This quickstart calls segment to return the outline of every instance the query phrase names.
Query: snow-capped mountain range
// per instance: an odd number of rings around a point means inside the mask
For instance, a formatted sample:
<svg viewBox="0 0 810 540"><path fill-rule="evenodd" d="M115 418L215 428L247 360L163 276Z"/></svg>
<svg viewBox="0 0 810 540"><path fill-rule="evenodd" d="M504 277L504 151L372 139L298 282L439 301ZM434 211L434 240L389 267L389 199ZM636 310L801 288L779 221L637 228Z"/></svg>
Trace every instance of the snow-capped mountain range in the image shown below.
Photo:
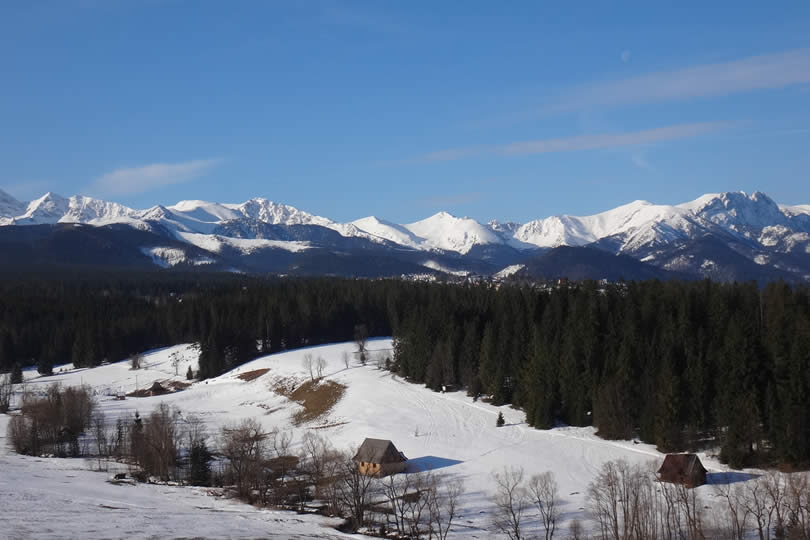
<svg viewBox="0 0 810 540"><path fill-rule="evenodd" d="M158 205L141 211L120 204L82 196L63 197L50 192L32 202L20 202L0 190L0 226L79 224L105 228L125 226L167 241L151 240L140 250L156 264L170 266L185 263L204 265L219 263L240 271L239 256L267 259L269 254L333 253L345 256L362 253L365 258L391 256L412 271L424 269L434 272L496 274L509 266L511 275L520 275L519 263L563 246L592 248L627 256L665 271L734 280L769 268L776 277L802 281L810 281L810 205L781 206L763 193L732 192L706 195L679 205L660 205L638 200L592 216L557 215L522 223L481 222L441 212L415 223L397 224L371 215L345 224L259 197L237 205L187 199L169 207ZM283 257L294 269L297 263L287 255ZM194 257L182 246L197 247ZM738 267L750 264L750 271L740 271ZM248 264L247 271L265 268ZM390 269L382 272L397 273L396 263Z"/></svg>

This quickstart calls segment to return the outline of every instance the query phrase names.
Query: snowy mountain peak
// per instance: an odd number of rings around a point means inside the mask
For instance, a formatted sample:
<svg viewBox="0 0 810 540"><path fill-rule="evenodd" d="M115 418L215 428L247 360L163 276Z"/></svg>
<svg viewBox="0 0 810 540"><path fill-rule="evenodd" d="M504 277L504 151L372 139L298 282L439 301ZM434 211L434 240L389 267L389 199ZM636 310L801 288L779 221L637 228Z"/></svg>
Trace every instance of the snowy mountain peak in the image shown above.
<svg viewBox="0 0 810 540"><path fill-rule="evenodd" d="M15 223L20 224L48 224L57 223L67 212L69 208L69 200L59 195L49 192L41 197L30 202L23 214L15 218Z"/></svg>
<svg viewBox="0 0 810 540"><path fill-rule="evenodd" d="M369 216L353 221L351 224L361 231L378 238L385 240L407 247L417 249L422 249L426 241L413 233L404 226L387 221L374 216Z"/></svg>
<svg viewBox="0 0 810 540"><path fill-rule="evenodd" d="M6 222L10 223L15 217L25 212L27 204L19 201L9 194L2 190L0 190L0 224L4 224Z"/></svg>
<svg viewBox="0 0 810 540"><path fill-rule="evenodd" d="M129 218L137 218L139 213L132 209L115 202L110 202L84 196L72 196L68 201L68 209L58 221L62 223L82 223L101 224L117 222Z"/></svg>
<svg viewBox="0 0 810 540"><path fill-rule="evenodd" d="M740 191L720 193L713 196L704 196L691 203L687 203L683 206L692 210L696 216L725 229L730 232L747 238L751 238L758 234L766 226L788 226L789 218L771 198L761 192L756 192L750 195Z"/></svg>
<svg viewBox="0 0 810 540"><path fill-rule="evenodd" d="M259 197L248 200L237 207L240 212L246 217L271 224L296 225L302 225L311 224L325 226L329 226L334 223L329 219L314 215L289 205L274 202L264 198Z"/></svg>
<svg viewBox="0 0 810 540"><path fill-rule="evenodd" d="M458 218L446 212L440 212L428 218L403 226L409 231L425 240L425 245L431 248L453 251L463 254L468 253L475 245L494 244L502 244L503 240L495 231L470 218Z"/></svg>
<svg viewBox="0 0 810 540"><path fill-rule="evenodd" d="M241 217L239 212L231 208L227 205L205 201L197 200L184 200L168 207L171 212L181 214L187 218L205 223L215 223L226 220L237 219Z"/></svg>

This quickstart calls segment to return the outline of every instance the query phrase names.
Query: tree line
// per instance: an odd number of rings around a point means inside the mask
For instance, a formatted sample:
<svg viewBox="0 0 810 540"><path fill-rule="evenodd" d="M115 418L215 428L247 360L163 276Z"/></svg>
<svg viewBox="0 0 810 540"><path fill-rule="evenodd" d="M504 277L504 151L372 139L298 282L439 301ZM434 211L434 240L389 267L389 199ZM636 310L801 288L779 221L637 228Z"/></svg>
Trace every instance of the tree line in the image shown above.
<svg viewBox="0 0 810 540"><path fill-rule="evenodd" d="M773 283L761 288L754 284L660 281L603 284L588 282L546 288L518 285L416 283L398 280L302 279L183 275L169 277L131 276L76 280L21 279L0 282L0 371L10 371L15 364L36 365L45 373L57 363L69 360L81 367L124 358L145 349L193 341L200 343L200 378L213 377L262 354L298 347L355 339L359 333L394 336L394 355L389 368L405 378L436 390L456 388L499 405L511 403L525 410L529 425L543 429L559 424L594 425L605 438L637 438L657 445L662 451L698 449L704 444L721 445L723 459L736 467L761 463L810 464L810 294L807 287Z"/></svg>

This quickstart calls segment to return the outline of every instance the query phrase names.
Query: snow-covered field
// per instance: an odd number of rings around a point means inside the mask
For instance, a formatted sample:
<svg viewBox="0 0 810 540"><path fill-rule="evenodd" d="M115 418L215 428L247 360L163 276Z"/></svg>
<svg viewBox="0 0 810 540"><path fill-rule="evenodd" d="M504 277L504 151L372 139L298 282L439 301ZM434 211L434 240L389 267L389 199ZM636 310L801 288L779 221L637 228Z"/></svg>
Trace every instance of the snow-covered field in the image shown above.
<svg viewBox="0 0 810 540"><path fill-rule="evenodd" d="M146 353L141 370L131 371L127 362L74 370L68 365L51 377L40 377L32 371L26 373L29 387L35 390L56 381L66 385L87 384L97 390L100 407L108 417L148 412L161 401L180 407L184 415L195 414L204 419L213 435L221 426L254 416L266 428L292 429L298 441L307 430L316 428L339 448L355 448L366 437L391 439L415 466L463 479L466 489L459 518L450 535L455 538L494 538L490 518L494 488L492 473L506 466L522 466L528 475L550 470L555 474L563 501L562 534L573 517L583 519L586 488L605 461L622 458L632 463L660 462L663 456L650 445L600 440L591 428L564 427L546 431L529 428L521 411L474 401L462 392L436 393L376 368L372 363L362 367L353 360L347 370L342 359L344 352L351 354L355 349L353 342L290 351L257 359L217 378L198 383L181 392L158 397L115 399L115 394L149 387L155 380L182 379L189 365L196 369L196 350L187 344ZM99 538L106 537L350 538L327 527L337 522L319 516L300 516L290 512L268 511L207 495L205 489L148 485L116 486L105 482L110 474L90 472L93 461L20 457L8 451L4 440L8 417L0 414L0 534L16 538L67 537ZM291 417L301 406L272 391L273 382L283 377L309 378L301 360L306 353L326 359L325 377L347 386L344 397L327 416L305 426L292 426ZM368 349L388 354L392 343L389 339L370 340ZM239 379L238 374L269 367L268 373L247 383ZM700 456L709 471L725 471L725 467L709 456ZM181 354L177 378L171 362L174 353ZM495 423L498 412L503 412L507 425L497 428ZM711 487L698 488L708 501Z"/></svg>

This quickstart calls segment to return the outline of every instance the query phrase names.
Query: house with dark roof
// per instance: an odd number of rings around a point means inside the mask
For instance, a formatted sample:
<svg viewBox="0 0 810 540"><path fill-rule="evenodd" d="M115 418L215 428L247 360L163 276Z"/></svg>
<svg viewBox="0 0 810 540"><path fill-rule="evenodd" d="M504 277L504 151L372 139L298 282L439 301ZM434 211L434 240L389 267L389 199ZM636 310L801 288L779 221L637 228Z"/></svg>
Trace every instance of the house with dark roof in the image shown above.
<svg viewBox="0 0 810 540"><path fill-rule="evenodd" d="M681 484L691 488L697 487L706 483L707 476L707 472L697 455L685 453L686 454L671 454L666 456L663 463L658 472L660 479L665 482Z"/></svg>
<svg viewBox="0 0 810 540"><path fill-rule="evenodd" d="M403 453L397 450L392 441L372 438L366 438L358 450L353 459L357 465L360 473L365 475L374 476L385 476L402 472L407 468L407 459Z"/></svg>

